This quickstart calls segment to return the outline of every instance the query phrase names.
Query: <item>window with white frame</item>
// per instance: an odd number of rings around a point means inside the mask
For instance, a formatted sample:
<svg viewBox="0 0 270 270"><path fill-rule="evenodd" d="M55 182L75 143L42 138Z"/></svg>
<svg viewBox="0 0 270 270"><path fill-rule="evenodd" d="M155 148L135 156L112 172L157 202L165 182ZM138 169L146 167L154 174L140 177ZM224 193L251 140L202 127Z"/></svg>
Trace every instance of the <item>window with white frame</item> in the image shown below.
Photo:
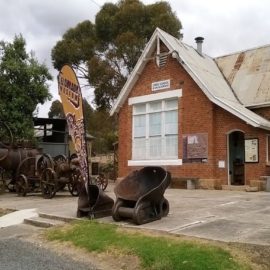
<svg viewBox="0 0 270 270"><path fill-rule="evenodd" d="M133 133L132 156L132 160L147 160L170 159L178 159L178 99L166 99L164 100L154 101L145 103L135 104L133 106Z"/></svg>
<svg viewBox="0 0 270 270"><path fill-rule="evenodd" d="M267 134L266 137L266 161L267 165L270 165L270 134Z"/></svg>

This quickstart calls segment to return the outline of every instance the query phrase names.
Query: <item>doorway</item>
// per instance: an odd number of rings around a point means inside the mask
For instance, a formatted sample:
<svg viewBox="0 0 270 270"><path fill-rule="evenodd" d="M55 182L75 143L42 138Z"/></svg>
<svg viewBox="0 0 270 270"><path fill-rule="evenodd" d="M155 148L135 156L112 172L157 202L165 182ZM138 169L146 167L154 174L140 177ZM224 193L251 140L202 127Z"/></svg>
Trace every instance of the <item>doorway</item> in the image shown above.
<svg viewBox="0 0 270 270"><path fill-rule="evenodd" d="M244 133L240 131L233 131L228 135L229 151L229 184L234 185L244 185L245 183L245 171L244 160L245 156L244 137Z"/></svg>

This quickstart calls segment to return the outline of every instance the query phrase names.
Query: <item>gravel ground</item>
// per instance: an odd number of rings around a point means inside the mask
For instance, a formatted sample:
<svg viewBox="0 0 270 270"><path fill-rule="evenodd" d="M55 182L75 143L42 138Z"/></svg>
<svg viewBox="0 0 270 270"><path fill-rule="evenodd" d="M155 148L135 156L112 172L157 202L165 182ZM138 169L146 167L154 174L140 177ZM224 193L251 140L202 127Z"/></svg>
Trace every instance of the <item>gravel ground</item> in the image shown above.
<svg viewBox="0 0 270 270"><path fill-rule="evenodd" d="M7 239L0 239L0 270L88 270L98 270L94 265L88 265L74 261L70 258L62 256L58 256L47 249L38 246L32 243L23 241L19 239L13 238Z"/></svg>

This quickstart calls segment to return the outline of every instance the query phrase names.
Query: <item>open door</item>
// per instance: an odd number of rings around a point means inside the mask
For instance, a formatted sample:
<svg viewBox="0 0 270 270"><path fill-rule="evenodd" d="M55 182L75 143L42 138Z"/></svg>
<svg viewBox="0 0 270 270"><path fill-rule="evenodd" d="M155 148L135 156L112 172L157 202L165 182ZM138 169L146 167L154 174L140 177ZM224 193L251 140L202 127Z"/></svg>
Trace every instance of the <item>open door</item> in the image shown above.
<svg viewBox="0 0 270 270"><path fill-rule="evenodd" d="M228 135L229 159L229 184L234 185L244 185L245 183L245 165L244 167L245 152L244 137L244 133L240 131L233 131Z"/></svg>

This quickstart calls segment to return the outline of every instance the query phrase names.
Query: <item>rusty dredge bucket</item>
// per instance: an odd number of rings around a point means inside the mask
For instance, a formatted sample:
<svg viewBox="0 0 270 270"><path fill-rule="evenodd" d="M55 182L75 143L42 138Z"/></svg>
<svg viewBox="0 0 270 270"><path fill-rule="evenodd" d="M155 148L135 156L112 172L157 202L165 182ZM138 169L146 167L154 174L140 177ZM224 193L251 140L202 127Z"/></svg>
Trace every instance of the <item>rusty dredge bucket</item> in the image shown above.
<svg viewBox="0 0 270 270"><path fill-rule="evenodd" d="M168 214L169 210L169 204L168 200L164 198L164 192L169 185L171 180L171 176L169 172L160 167L145 167L142 169L132 173L125 178L116 186L114 190L117 199L114 205L112 212L113 219L116 221L127 219L131 219L138 225L160 219Z"/></svg>
<svg viewBox="0 0 270 270"><path fill-rule="evenodd" d="M92 219L95 218L99 218L111 215L114 202L114 200L105 194L102 189L98 186L94 184L89 184L88 187L88 191L87 193L85 185L83 185L80 191L78 201L77 217L88 217Z"/></svg>

